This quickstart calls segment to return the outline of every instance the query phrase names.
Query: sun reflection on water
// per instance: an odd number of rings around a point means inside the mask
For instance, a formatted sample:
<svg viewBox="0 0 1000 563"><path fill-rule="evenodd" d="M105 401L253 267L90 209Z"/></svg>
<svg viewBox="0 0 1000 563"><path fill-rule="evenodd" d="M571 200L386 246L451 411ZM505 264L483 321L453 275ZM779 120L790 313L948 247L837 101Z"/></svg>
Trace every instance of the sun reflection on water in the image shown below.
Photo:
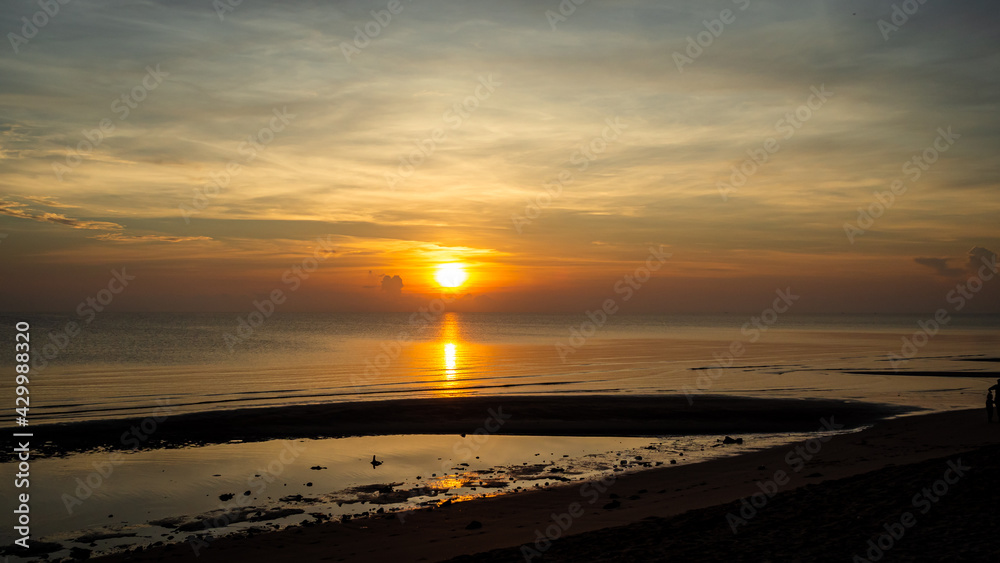
<svg viewBox="0 0 1000 563"><path fill-rule="evenodd" d="M450 380L454 378L457 362L456 356L457 354L457 349L456 344L450 342L445 344L444 348L445 368L446 377Z"/></svg>
<svg viewBox="0 0 1000 563"><path fill-rule="evenodd" d="M435 489L442 489L447 490L464 487L472 480L465 478L459 475L449 475L436 479L431 486Z"/></svg>
<svg viewBox="0 0 1000 563"><path fill-rule="evenodd" d="M444 314L441 319L440 334L440 338L443 343L443 349L442 361L444 373L446 381L451 381L455 380L458 374L461 355L460 343L461 339L460 334L459 320L456 314L450 312Z"/></svg>

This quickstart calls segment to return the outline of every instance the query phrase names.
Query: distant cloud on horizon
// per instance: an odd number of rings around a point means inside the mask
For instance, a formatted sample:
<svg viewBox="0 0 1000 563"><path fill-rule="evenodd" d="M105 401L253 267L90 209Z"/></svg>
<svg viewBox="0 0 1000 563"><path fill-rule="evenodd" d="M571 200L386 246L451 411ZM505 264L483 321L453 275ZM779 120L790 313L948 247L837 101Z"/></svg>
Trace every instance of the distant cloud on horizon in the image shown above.
<svg viewBox="0 0 1000 563"><path fill-rule="evenodd" d="M403 287L403 283L402 278L398 275L390 276L385 274L381 279L381 290L386 293L392 296L396 296L400 295Z"/></svg>
<svg viewBox="0 0 1000 563"><path fill-rule="evenodd" d="M949 258L931 258L919 257L914 259L915 262L921 265L926 266L934 270L937 274L949 277L959 275L965 272L963 269L948 267Z"/></svg>
<svg viewBox="0 0 1000 563"><path fill-rule="evenodd" d="M920 257L914 258L914 262L932 269L939 275L947 277L953 277L970 274L976 274L984 264L989 265L996 265L997 254L987 248L975 246L966 253L966 262L963 264L964 268L958 267L952 267L948 265L949 262L958 259L946 258Z"/></svg>
<svg viewBox="0 0 1000 563"><path fill-rule="evenodd" d="M984 247L976 246L969 251L966 266L970 271L978 271L984 265L991 265L996 266L997 262L997 254L994 252Z"/></svg>

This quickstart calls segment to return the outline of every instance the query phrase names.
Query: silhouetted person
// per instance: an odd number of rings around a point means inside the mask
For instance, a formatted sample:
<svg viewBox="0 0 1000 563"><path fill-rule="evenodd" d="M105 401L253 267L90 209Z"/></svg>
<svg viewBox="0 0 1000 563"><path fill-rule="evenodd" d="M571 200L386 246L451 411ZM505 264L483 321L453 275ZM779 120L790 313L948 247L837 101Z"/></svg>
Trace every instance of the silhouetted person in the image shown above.
<svg viewBox="0 0 1000 563"><path fill-rule="evenodd" d="M994 413L996 405L994 398L993 391L989 389L987 393L986 403L986 407L988 419L988 424L993 422Z"/></svg>
<svg viewBox="0 0 1000 563"><path fill-rule="evenodd" d="M374 454L371 462L370 462L373 467L373 468L377 468L379 466L383 464L383 462L381 461L377 461L375 456Z"/></svg>
<svg viewBox="0 0 1000 563"><path fill-rule="evenodd" d="M993 401L994 411L996 407L996 403L995 399L1000 397L1000 379L997 379L997 384L988 388L988 393L995 391L996 394ZM1000 422L1000 415L998 415L998 422ZM992 414L991 419L992 421Z"/></svg>
<svg viewBox="0 0 1000 563"><path fill-rule="evenodd" d="M997 393L997 396L1000 396L1000 379L997 379L997 385L992 386L988 388L988 391L994 391L994 389Z"/></svg>

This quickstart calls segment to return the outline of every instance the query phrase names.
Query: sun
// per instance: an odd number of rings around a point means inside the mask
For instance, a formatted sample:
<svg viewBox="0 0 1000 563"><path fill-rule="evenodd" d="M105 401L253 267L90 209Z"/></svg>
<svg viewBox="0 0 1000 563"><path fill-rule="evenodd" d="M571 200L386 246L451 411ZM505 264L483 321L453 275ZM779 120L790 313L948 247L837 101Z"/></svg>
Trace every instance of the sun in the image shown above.
<svg viewBox="0 0 1000 563"><path fill-rule="evenodd" d="M462 264L457 263L441 264L438 267L435 274L435 278L439 285L446 288L455 288L461 286L466 280L468 276Z"/></svg>

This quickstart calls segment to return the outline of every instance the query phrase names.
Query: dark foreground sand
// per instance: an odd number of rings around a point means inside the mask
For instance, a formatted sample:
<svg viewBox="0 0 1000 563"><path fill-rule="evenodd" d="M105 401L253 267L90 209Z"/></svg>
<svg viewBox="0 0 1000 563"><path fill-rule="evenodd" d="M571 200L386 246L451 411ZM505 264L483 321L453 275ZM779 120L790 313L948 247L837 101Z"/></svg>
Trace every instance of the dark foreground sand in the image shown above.
<svg viewBox="0 0 1000 563"><path fill-rule="evenodd" d="M458 561L525 561L522 545L542 551L546 542L535 543L541 533L555 531L553 515L566 526L565 513L575 513L562 537L534 561L851 561L854 554L865 556L868 541L885 532L883 524L899 522L903 512L912 512L915 522L880 561L998 560L1000 500L997 490L1000 425L987 425L982 411L974 410L911 416L884 421L867 430L801 446L820 450L808 461L791 445L719 460L622 475L602 491L594 482L462 503L402 515L305 526L278 532L217 540L201 551L197 561L440 561L458 557ZM741 509L740 499L760 491L758 483L775 479L777 471L788 473L788 482L734 535L725 514ZM100 561L194 561L191 547L182 544L107 557ZM953 479L948 460L971 467L923 515L924 501L915 506L913 497L943 478ZM812 426L821 426L817 415Z"/></svg>
<svg viewBox="0 0 1000 563"><path fill-rule="evenodd" d="M524 561L565 562L595 561L614 562L654 561L757 562L947 561L1000 562L1000 495L997 491L1000 474L1000 444L917 463L888 467L859 475L796 488L776 495L743 524L733 519L737 534L726 523L732 518L754 514L740 501L688 512L671 518L651 517L635 523L570 536L554 543L538 557L528 548L545 547L544 543L523 548L509 548L450 559L450 563L491 563Z"/></svg>

